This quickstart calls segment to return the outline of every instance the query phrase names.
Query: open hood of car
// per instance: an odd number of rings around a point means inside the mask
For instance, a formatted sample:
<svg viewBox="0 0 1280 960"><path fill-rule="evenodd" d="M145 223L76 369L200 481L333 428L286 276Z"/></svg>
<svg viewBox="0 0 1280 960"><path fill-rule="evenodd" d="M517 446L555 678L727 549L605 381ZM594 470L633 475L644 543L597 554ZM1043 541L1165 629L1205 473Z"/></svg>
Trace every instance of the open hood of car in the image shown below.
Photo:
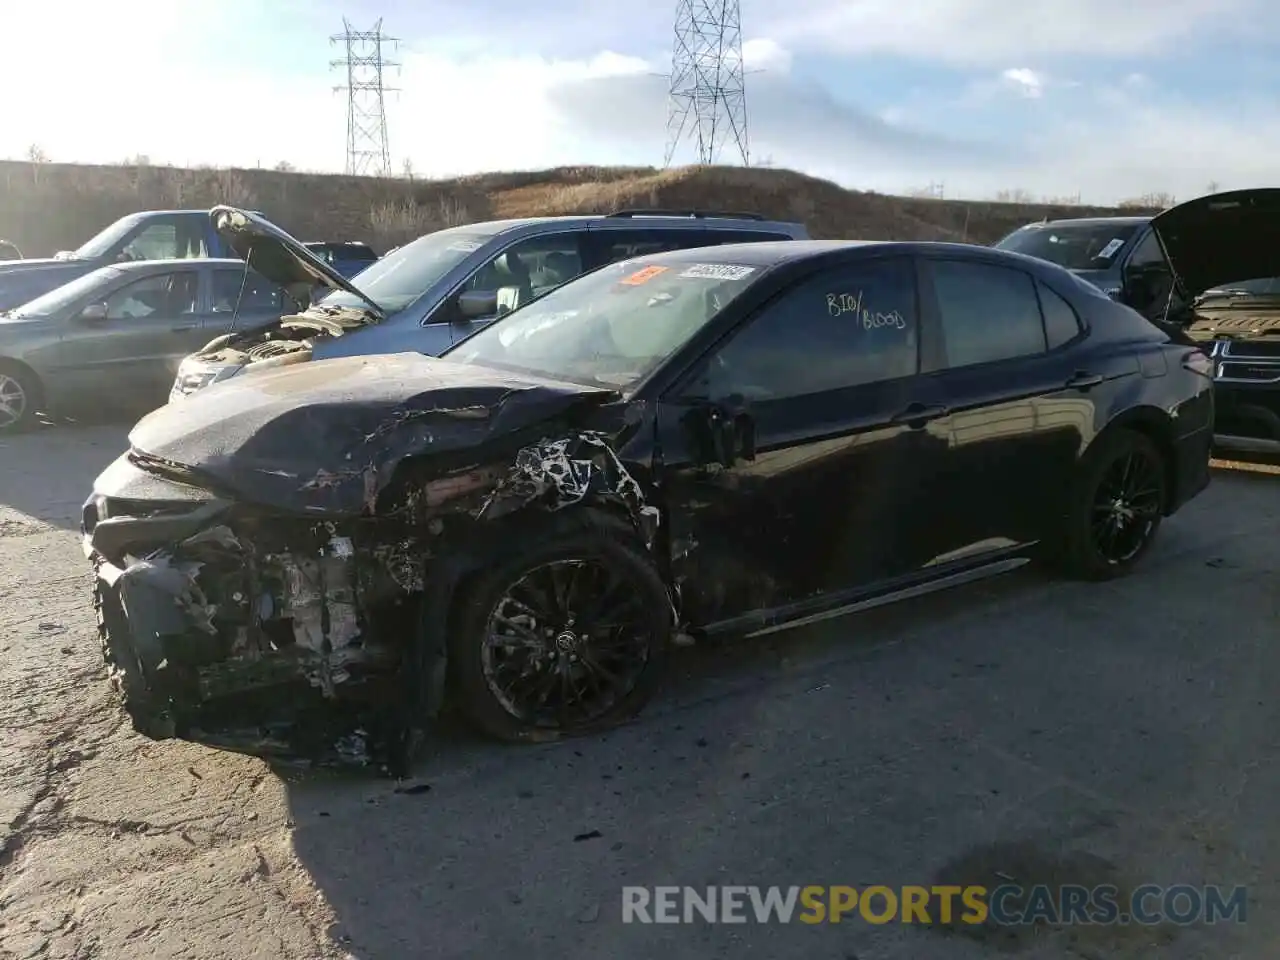
<svg viewBox="0 0 1280 960"><path fill-rule="evenodd" d="M256 271L275 283L288 287L296 285L319 286L343 290L362 300L380 320L386 317L380 306L340 273L313 253L302 243L260 215L231 206L215 206L210 212L214 226L221 238L236 255L246 260Z"/></svg>
<svg viewBox="0 0 1280 960"><path fill-rule="evenodd" d="M373 511L373 503L403 458L416 456L469 457L480 449L580 407L593 408L618 398L615 391L527 376L410 353L333 359L289 366L232 379L184 402L161 407L140 420L129 435L132 456L140 465L189 472L198 486L201 478L245 501L304 515L354 516Z"/></svg>
<svg viewBox="0 0 1280 960"><path fill-rule="evenodd" d="M1158 235L1172 267L1188 296L1196 296L1209 289L1232 282L1280 275L1280 188L1259 188L1221 193L1197 198L1164 211L1152 220L1151 225Z"/></svg>

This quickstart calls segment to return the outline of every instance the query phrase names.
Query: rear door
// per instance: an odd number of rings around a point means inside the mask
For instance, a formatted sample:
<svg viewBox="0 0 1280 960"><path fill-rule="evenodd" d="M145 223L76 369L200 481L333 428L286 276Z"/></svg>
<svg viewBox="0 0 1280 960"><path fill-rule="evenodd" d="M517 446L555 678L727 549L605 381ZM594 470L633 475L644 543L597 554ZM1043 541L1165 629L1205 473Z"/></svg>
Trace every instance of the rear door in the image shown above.
<svg viewBox="0 0 1280 960"><path fill-rule="evenodd" d="M798 603L828 593L911 573L929 559L917 509L919 484L936 470L946 442L900 421L900 415L917 400L919 349L915 271L910 258L887 258L824 269L791 285L724 340L658 407L664 491L671 509L671 537L690 549L691 582L723 585L691 599L699 621L725 620L755 609ZM690 425L709 403L754 423L755 455L723 470L702 460Z"/></svg>
<svg viewBox="0 0 1280 960"><path fill-rule="evenodd" d="M246 330L262 326L277 318L293 307L281 287L255 272L228 267L212 269L209 310L202 318L202 332L198 338L201 342L191 349L195 350L215 337L234 330Z"/></svg>
<svg viewBox="0 0 1280 960"><path fill-rule="evenodd" d="M929 389L948 413L934 424L948 441L944 470L932 478L922 505L933 512L934 548L940 557L960 552L978 554L1040 539L1046 534L1046 522L1059 512L1078 456L1095 423L1093 394L1109 379L1133 371L1133 359L1090 357L1083 326L1070 302L1029 273L1009 266L955 258L925 258L922 284L927 336L935 342L930 354Z"/></svg>

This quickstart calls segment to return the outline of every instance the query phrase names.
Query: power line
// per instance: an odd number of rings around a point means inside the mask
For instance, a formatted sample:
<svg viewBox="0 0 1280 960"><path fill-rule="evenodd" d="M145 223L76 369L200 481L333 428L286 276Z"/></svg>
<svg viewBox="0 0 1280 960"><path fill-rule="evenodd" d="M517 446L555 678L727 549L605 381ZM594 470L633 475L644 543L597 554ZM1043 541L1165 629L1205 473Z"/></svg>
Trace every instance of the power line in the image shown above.
<svg viewBox="0 0 1280 960"><path fill-rule="evenodd" d="M715 164L725 143L731 143L744 166L749 165L748 133L739 0L677 0L664 166L669 166L678 147L686 138L695 141L699 164Z"/></svg>
<svg viewBox="0 0 1280 960"><path fill-rule="evenodd" d="M353 175L367 175L392 176L385 109L385 94L397 90L383 85L384 68L399 67L399 63L386 60L383 55L383 44L398 44L399 39L383 35L381 17L372 30L355 31L344 17L344 32L330 36L330 44L344 43L346 56L330 62L331 69L340 67L346 70L346 84L333 87L335 92L344 91L348 93L347 144L346 173Z"/></svg>

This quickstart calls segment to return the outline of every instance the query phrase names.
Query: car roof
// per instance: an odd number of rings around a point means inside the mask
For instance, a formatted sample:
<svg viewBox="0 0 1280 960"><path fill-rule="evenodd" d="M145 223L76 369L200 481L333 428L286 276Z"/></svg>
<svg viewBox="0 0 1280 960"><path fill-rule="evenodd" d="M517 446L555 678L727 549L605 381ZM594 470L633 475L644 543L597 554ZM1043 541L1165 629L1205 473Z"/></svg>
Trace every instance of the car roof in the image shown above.
<svg viewBox="0 0 1280 960"><path fill-rule="evenodd" d="M168 259L145 260L108 264L109 267L130 273L162 272L167 269L205 265L210 265L216 267L229 267L239 269L245 269L245 261L239 258L172 258Z"/></svg>
<svg viewBox="0 0 1280 960"><path fill-rule="evenodd" d="M1035 222L1026 226L1035 227L1082 226L1104 224L1128 226L1137 226L1149 223L1154 217L1150 215L1134 215L1132 216L1107 216L1057 219Z"/></svg>
<svg viewBox="0 0 1280 960"><path fill-rule="evenodd" d="M459 232L471 230L495 235L528 226L551 224L566 226L580 225L585 226L602 222L639 228L668 226L674 224L727 229L762 229L802 225L797 222L762 219L729 213L719 214L712 212L689 214L638 211L625 216L613 214L573 215L520 218L487 221L457 226Z"/></svg>
<svg viewBox="0 0 1280 960"><path fill-rule="evenodd" d="M712 263L722 262L752 266L769 267L839 252L861 250L889 255L895 254L906 255L925 253L962 253L967 256L996 261L1020 260L1039 265L1041 261L1008 252L974 244L924 241L830 240L793 240L781 241L744 242L703 247L686 248L644 255L635 259L653 263L698 261Z"/></svg>

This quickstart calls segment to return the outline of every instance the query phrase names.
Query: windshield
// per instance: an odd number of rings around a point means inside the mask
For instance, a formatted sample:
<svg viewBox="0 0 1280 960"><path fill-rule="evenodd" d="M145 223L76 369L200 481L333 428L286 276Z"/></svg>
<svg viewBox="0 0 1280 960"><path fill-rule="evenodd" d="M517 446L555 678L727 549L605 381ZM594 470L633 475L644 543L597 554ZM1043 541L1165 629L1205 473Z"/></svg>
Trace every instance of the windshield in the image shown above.
<svg viewBox="0 0 1280 960"><path fill-rule="evenodd" d="M10 311L11 315L17 317L45 317L54 316L78 300L91 294L93 290L109 280L121 275L121 271L114 267L102 267L67 283Z"/></svg>
<svg viewBox="0 0 1280 960"><path fill-rule="evenodd" d="M565 284L470 337L445 356L456 360L553 378L625 389L646 377L763 273L760 267L665 257L637 258L612 264Z"/></svg>
<svg viewBox="0 0 1280 960"><path fill-rule="evenodd" d="M1219 295L1274 296L1280 296L1280 278L1272 277L1235 281L1217 286L1205 291L1201 298Z"/></svg>
<svg viewBox="0 0 1280 960"><path fill-rule="evenodd" d="M1065 268L1075 270L1098 270L1110 268L1124 245L1136 232L1138 225L1134 223L1117 223L1103 220L1076 224L1038 224L1019 229L996 244L995 248L1023 254L1054 263Z"/></svg>
<svg viewBox="0 0 1280 960"><path fill-rule="evenodd" d="M494 235L474 228L447 229L426 235L372 263L359 273L359 288L388 315L404 309L434 286L453 268L486 243ZM324 306L366 309L366 304L359 298L343 290L336 290L324 298Z"/></svg>
<svg viewBox="0 0 1280 960"><path fill-rule="evenodd" d="M118 220L108 226L72 253L72 258L79 259L92 259L104 256L128 233L138 224L139 216L129 216Z"/></svg>

